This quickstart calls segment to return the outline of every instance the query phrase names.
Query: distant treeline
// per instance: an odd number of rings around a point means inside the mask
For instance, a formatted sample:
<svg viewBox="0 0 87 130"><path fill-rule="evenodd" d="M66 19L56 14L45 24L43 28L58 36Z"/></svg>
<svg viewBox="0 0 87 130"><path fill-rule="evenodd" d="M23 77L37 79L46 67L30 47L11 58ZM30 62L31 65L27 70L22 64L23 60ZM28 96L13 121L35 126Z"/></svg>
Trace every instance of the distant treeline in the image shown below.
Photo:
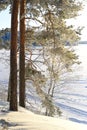
<svg viewBox="0 0 87 130"><path fill-rule="evenodd" d="M7 32L3 33L4 34L0 36L0 48L6 48L6 49L10 47L11 33L12 32L5 31ZM87 44L87 41L80 41L73 44L74 45L83 44ZM68 41L66 42L65 43L66 46L70 46L71 45ZM39 45L35 42L31 44L34 46L36 46Z"/></svg>

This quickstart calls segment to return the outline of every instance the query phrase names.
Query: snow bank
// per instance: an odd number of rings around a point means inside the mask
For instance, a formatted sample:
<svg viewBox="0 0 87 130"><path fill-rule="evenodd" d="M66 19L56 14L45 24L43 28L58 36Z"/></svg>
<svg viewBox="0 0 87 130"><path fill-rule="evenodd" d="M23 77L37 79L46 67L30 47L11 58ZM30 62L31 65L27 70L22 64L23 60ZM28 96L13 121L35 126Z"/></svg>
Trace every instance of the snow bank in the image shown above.
<svg viewBox="0 0 87 130"><path fill-rule="evenodd" d="M78 130L76 129L81 130L87 130L87 125L84 125L76 123L70 121L57 118L43 116L41 115L37 115L23 108L19 108L19 111L17 112L9 112L7 113L3 112L0 116L0 120L2 119L11 124L11 123L16 125L8 126L8 129L11 130L18 130L20 129L23 130L21 129L26 130Z"/></svg>

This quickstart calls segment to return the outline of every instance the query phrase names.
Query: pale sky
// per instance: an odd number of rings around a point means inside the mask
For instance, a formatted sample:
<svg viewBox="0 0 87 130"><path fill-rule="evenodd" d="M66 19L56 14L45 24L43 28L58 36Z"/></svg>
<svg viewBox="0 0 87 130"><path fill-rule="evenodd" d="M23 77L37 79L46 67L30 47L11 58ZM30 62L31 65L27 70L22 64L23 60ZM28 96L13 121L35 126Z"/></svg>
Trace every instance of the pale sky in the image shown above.
<svg viewBox="0 0 87 130"><path fill-rule="evenodd" d="M86 40L87 42L87 7L86 5L82 11L81 11L79 16L76 18L72 20L69 20L69 24L73 24L75 27L79 26L83 26L84 28L82 32L81 39L81 40L85 41Z"/></svg>
<svg viewBox="0 0 87 130"><path fill-rule="evenodd" d="M0 29L5 28L10 28L11 26L10 22L11 24L11 15L9 13L9 8L6 9L8 10L1 11L0 14Z"/></svg>
<svg viewBox="0 0 87 130"><path fill-rule="evenodd" d="M74 24L76 26L84 26L84 28L82 32L81 40L85 41L86 40L87 42L87 6L86 8L85 6L83 11L81 11L81 15L76 18L77 19L71 20L70 19L70 24ZM7 8L7 10L0 12L0 29L5 28L10 28L11 24L10 26L11 16L9 13L9 8Z"/></svg>

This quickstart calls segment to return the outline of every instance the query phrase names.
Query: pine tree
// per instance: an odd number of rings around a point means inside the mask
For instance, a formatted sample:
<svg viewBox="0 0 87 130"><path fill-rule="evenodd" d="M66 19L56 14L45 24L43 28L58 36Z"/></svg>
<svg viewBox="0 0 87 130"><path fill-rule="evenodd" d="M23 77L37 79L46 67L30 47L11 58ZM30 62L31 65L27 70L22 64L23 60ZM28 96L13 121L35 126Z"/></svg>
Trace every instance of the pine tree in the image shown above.
<svg viewBox="0 0 87 130"><path fill-rule="evenodd" d="M10 0L0 0L0 11L5 10L8 6L10 4Z"/></svg>
<svg viewBox="0 0 87 130"><path fill-rule="evenodd" d="M20 68L19 66L19 102L20 106L25 107L25 8L26 0L21 0L20 3L20 55L19 62L20 60L19 64Z"/></svg>
<svg viewBox="0 0 87 130"><path fill-rule="evenodd" d="M75 63L76 63L77 57L73 52L73 51L66 49L65 44L66 41L69 41L71 44L79 39L78 34L73 28L72 26L67 26L65 20L72 18L78 15L78 13L77 13L80 9L81 8L81 4L78 2L71 0L44 0L46 1L40 0L35 0L37 1L31 0L27 0L27 12L29 20L28 22L28 24L30 20L36 21L41 24L40 25L38 28L31 27L27 28L28 30L27 29L29 36L29 43L36 42L41 43L41 47L42 45L44 49L43 52L44 58L44 62L48 68L49 73L48 78L50 77L51 78L50 83L48 90L48 92L43 92L38 90L41 90L40 85L41 87L40 80L40 76L42 79L41 73L38 73L38 71L32 70L33 73L34 71L36 75L34 76L37 76L37 73L40 74L38 78L38 83L36 86L36 90L39 96L41 92L45 94L40 98L44 98L44 100L42 99L44 106L46 106L47 110L46 111L47 113L45 114L49 114L51 115L53 114L49 112L53 112L53 111L49 106L54 109L55 108L51 106L52 104L52 102L50 102L50 97L53 96L53 92L55 87L55 83L54 82L58 80L60 73L61 75L60 71L59 64L63 66L60 66L64 69L69 70L70 67ZM25 23L24 17L25 13L24 12L24 5L25 1L23 0L24 1L21 0L20 3L20 49L20 92L19 101L21 106L25 107L25 69L24 71L25 63L25 54L24 50L25 46L24 45L25 38L24 36L25 30L24 21ZM14 96L16 91L15 92L16 88L14 90L14 87L12 88L12 83L11 84L11 101L13 100L12 95ZM16 59L15 54L16 56L16 52L15 50L17 47L15 43L14 48L14 59ZM12 70L16 70L13 66L13 64L11 64L11 73L12 71ZM11 46L14 41L13 37L12 36L11 39ZM12 25L11 31L15 29L14 28ZM39 17L39 15L42 19L40 21ZM14 63L17 69L16 63L15 61ZM48 98L45 98L45 95L48 96ZM37 79L32 81L36 81L37 83ZM13 80L11 77L11 82ZM13 92L15 93L12 93L12 90L13 88ZM17 31L14 31L15 35L16 34L15 32ZM14 39L17 40L17 37ZM59 68L55 68L55 66L57 67ZM15 76L15 80L16 82L16 78ZM15 6L18 4L14 3L16 4ZM34 35L34 36L32 35L33 33ZM11 62L14 60L10 59L12 60ZM13 109L12 106L11 109ZM36 29L35 31L33 30ZM54 83L54 87L53 85Z"/></svg>
<svg viewBox="0 0 87 130"><path fill-rule="evenodd" d="M13 0L12 9L11 25L11 43L10 58L10 110L15 111L19 110L18 109L17 102L17 34L18 20L18 11L19 1L17 0Z"/></svg>
<svg viewBox="0 0 87 130"><path fill-rule="evenodd" d="M70 26L66 25L66 20L74 17L78 16L78 12L81 8L81 3L71 0L51 0L53 1L48 0L42 1L44 0L36 0L34 3L34 0L29 0L29 4L27 10L29 14L28 13L27 21L29 17L28 25L30 20L36 21L41 26L36 27L35 34L34 31L35 27L31 26L31 28L27 29L27 31L29 34L29 44L33 42L41 43L41 46L44 48L43 53L44 64L48 67L47 72L49 73L47 76L49 84L47 84L48 87L44 93L46 92L48 97L45 101L45 99L43 95L41 98L44 105L47 109L46 110L46 114L48 114L52 115L52 111L49 106L54 109L55 108L51 106L53 102L49 102L51 100L48 98L52 97L50 98L52 99L56 84L58 82L60 75L68 71L70 71L71 67L74 63L79 63L77 59L78 59L73 50L65 47L65 45L67 41L72 45L75 42L79 40L79 36L73 28L73 26ZM38 80L38 85L36 85L36 90L38 94L39 95L41 94L39 93L38 93L37 86L40 86L40 77L36 80ZM37 61L34 61L34 65L35 67L35 62ZM31 35L34 34L34 37ZM34 79L33 77L33 81L35 81ZM40 88L38 87L38 89L42 89ZM40 65L39 70L41 67ZM33 61L31 62L30 60L31 64ZM36 68L38 68L37 65ZM40 20L39 18L40 15ZM50 83L49 81L50 78Z"/></svg>

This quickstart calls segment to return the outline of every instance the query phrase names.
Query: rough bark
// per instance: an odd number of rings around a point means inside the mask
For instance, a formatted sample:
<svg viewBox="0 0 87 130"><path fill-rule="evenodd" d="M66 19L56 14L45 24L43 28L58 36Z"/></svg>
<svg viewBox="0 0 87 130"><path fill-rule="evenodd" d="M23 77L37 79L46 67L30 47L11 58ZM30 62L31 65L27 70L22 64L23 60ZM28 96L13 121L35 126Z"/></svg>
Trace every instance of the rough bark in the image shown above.
<svg viewBox="0 0 87 130"><path fill-rule="evenodd" d="M10 110L15 111L19 110L18 109L17 104L17 34L18 20L18 9L19 1L17 0L13 0L12 12L11 23L11 42L10 57Z"/></svg>
<svg viewBox="0 0 87 130"><path fill-rule="evenodd" d="M20 3L20 52L19 67L19 105L23 107L25 107L25 16L24 18L25 14L25 6L26 0L21 0Z"/></svg>

